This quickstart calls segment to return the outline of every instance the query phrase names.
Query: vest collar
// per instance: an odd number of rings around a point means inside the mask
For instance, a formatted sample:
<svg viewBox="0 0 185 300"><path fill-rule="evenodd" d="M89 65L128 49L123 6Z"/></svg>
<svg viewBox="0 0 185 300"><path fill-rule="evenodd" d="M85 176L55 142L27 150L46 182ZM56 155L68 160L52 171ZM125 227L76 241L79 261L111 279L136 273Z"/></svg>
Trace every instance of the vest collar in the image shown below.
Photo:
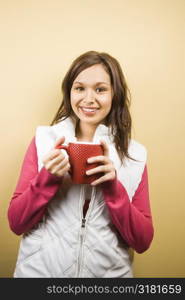
<svg viewBox="0 0 185 300"><path fill-rule="evenodd" d="M66 118L68 119L63 120L56 124L52 126L57 139L61 137L63 135L65 135L65 143L73 142L77 141L77 139L75 135L75 130L76 124L72 119L71 117ZM109 127L108 127L103 124L99 124L96 129L93 139L94 144L95 143L99 143L101 139L102 139L110 143L113 143L113 138Z"/></svg>

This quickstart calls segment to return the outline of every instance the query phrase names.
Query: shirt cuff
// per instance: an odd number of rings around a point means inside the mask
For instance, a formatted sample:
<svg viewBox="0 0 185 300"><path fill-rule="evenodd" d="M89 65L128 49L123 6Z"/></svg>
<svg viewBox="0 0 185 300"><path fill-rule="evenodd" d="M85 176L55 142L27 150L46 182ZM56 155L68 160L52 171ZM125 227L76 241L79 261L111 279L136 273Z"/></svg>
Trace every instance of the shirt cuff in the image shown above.
<svg viewBox="0 0 185 300"><path fill-rule="evenodd" d="M42 167L42 168L39 173L36 181L36 186L40 188L54 186L58 185L56 186L59 186L61 183L62 185L63 177L60 177L56 175L52 174L47 170L46 171L45 167Z"/></svg>

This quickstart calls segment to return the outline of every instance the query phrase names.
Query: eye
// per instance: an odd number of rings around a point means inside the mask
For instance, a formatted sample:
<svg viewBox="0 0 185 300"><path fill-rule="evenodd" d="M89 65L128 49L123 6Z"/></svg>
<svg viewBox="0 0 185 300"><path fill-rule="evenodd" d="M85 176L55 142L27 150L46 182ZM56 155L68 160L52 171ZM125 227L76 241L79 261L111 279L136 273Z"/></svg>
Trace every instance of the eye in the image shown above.
<svg viewBox="0 0 185 300"><path fill-rule="evenodd" d="M101 92L99 93L106 91L106 89L104 88L97 88L96 91Z"/></svg>
<svg viewBox="0 0 185 300"><path fill-rule="evenodd" d="M75 87L74 89L78 91L82 91L84 88L79 86L80 87Z"/></svg>

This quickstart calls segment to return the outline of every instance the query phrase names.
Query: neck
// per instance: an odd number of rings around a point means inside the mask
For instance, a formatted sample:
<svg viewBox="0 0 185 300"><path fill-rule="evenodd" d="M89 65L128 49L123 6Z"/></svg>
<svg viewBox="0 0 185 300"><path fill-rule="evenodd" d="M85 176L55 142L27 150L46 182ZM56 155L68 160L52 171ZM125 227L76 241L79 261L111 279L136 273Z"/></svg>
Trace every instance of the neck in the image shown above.
<svg viewBox="0 0 185 300"><path fill-rule="evenodd" d="M76 132L76 136L78 141L85 141L90 142L94 139L93 138L97 125L94 125L94 126L90 124L86 123L81 123L81 122L77 125Z"/></svg>

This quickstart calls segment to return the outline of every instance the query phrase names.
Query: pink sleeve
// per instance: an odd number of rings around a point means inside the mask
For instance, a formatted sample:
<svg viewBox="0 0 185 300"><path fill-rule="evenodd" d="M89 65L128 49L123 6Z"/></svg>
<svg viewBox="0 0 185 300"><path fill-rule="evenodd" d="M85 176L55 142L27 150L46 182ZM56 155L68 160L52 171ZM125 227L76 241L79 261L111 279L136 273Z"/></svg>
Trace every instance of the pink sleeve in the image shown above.
<svg viewBox="0 0 185 300"><path fill-rule="evenodd" d="M35 137L31 142L25 155L19 179L15 190L11 199L8 211L8 218L10 227L15 234L19 235L28 231L41 220L45 212L48 203L57 191L62 182L62 179L48 172L44 167L38 172L37 154L35 142Z"/></svg>
<svg viewBox="0 0 185 300"><path fill-rule="evenodd" d="M112 181L106 182L102 184L102 188L104 196L105 201L108 207L111 218L113 223L116 227L124 240L127 244L139 253L146 251L149 247L153 237L154 232L153 227L150 207L149 198L147 167L145 166L141 181L132 199L132 202L130 202L129 197L126 190L122 184L116 179Z"/></svg>

